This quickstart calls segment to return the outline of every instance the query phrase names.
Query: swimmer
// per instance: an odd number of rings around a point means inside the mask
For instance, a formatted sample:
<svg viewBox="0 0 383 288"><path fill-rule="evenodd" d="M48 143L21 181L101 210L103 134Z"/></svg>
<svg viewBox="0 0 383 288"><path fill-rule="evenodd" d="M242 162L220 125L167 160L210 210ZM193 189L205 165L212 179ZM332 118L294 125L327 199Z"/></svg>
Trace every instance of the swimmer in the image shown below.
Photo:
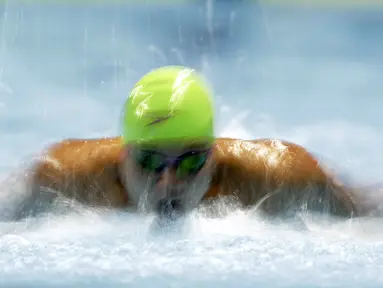
<svg viewBox="0 0 383 288"><path fill-rule="evenodd" d="M38 201L42 191L48 191L90 206L120 209L133 208L166 217L184 214L197 208L208 201L224 197L235 199L244 208L255 208L261 213L272 216L283 215L294 209L325 212L331 215L347 218L364 214L363 208L355 196L355 189L344 185L311 154L303 147L286 141L275 139L246 140L214 137L214 98L210 87L200 74L188 67L166 66L154 70L143 76L133 88L125 103L121 136L98 139L68 139L50 146L31 168L31 184L33 188L33 200Z"/></svg>

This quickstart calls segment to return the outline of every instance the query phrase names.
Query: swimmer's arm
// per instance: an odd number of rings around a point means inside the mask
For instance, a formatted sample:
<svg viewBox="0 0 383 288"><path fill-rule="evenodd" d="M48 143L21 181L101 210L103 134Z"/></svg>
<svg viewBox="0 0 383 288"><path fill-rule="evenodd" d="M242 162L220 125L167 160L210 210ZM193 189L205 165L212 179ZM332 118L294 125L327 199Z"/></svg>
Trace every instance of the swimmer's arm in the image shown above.
<svg viewBox="0 0 383 288"><path fill-rule="evenodd" d="M37 207L48 205L58 197L80 200L85 198L86 190L84 189L87 185L86 179L91 178L91 173L83 167L84 159L87 153L82 153L81 148L84 142L73 140L66 140L54 144L49 147L33 162L29 168L27 179L29 190L28 198L19 213L21 215L29 213Z"/></svg>
<svg viewBox="0 0 383 288"><path fill-rule="evenodd" d="M335 216L358 217L373 216L371 217L383 216L383 183L376 183L369 185L357 185L356 183L350 184L352 183L345 184L332 174L327 174L329 183L327 186L331 193L332 199L332 208L329 212Z"/></svg>
<svg viewBox="0 0 383 288"><path fill-rule="evenodd" d="M335 209L334 213L341 211L341 206L345 210L352 216L358 217L371 216L382 216L383 200L383 183L376 183L368 185L360 185L348 177L350 176L345 175L338 177L340 171L330 171L327 167L323 170L331 181L329 187L335 200ZM342 179L346 179L346 183L341 180Z"/></svg>
<svg viewBox="0 0 383 288"><path fill-rule="evenodd" d="M365 216L378 217L383 217L383 183L376 183L370 185L355 187L350 187L349 190L352 195L357 207L358 216L365 217Z"/></svg>
<svg viewBox="0 0 383 288"><path fill-rule="evenodd" d="M58 174L57 171L43 160L38 160L29 167L26 174L25 173L26 189L25 194L21 202L15 208L13 215L12 220L20 220L37 214L47 209L52 202L60 195L59 188Z"/></svg>

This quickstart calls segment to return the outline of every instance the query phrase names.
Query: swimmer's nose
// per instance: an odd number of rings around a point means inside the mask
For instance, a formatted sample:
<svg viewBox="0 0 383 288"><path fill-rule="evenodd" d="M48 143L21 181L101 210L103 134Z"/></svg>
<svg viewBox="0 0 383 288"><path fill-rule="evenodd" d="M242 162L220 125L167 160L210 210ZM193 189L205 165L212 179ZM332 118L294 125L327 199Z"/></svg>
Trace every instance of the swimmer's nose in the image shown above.
<svg viewBox="0 0 383 288"><path fill-rule="evenodd" d="M157 183L158 188L163 188L171 186L177 184L176 170L173 168L166 168L161 175Z"/></svg>

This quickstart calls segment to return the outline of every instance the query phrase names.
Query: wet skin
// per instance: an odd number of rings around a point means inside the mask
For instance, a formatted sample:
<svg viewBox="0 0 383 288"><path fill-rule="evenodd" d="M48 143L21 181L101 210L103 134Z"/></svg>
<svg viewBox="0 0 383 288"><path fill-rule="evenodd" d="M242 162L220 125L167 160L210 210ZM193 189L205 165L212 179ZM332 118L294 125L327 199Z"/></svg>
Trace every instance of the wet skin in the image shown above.
<svg viewBox="0 0 383 288"><path fill-rule="evenodd" d="M49 147L37 162L32 166L29 174L32 188L31 202L36 201L44 191L50 191L91 206L121 209L128 207L138 208L159 213L167 209L183 212L192 210L202 203L225 196L234 197L244 208L255 207L267 215L280 215L295 207L318 211L324 211L333 215L344 217L358 216L366 213L365 209L353 192L360 188L346 186L342 183L310 153L302 147L285 141L265 139L248 141L237 139L219 138L214 142L209 159L195 178L178 180L175 176L175 170L171 167L159 175L149 175L137 166L129 155L137 147L121 145L121 138L112 138L80 140L66 140ZM149 147L168 156L177 156L191 149L203 149L207 147L200 143L195 147Z"/></svg>
<svg viewBox="0 0 383 288"><path fill-rule="evenodd" d="M127 146L123 149L124 153L121 160L122 164L119 169L121 178L131 197L134 198L136 203L141 202L146 209L154 211L163 216L170 216L174 214L181 214L186 211L196 208L206 192L208 191L212 179L213 171L212 159L211 155L212 147L211 143L201 141L190 143L178 143L157 145L153 144L147 145L131 145Z"/></svg>

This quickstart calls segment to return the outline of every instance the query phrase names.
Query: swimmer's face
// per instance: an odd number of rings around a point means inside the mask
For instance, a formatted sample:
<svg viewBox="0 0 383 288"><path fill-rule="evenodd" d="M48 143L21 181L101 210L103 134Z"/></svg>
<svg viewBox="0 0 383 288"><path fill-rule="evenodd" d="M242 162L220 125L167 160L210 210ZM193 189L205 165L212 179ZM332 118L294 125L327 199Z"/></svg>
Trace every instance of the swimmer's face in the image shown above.
<svg viewBox="0 0 383 288"><path fill-rule="evenodd" d="M146 210L153 211L158 213L163 216L173 216L188 211L195 208L209 189L213 172L212 148L211 144L200 142L195 144L181 146L176 144L158 145L130 145L125 148L124 168L125 184L130 198L137 204Z"/></svg>

